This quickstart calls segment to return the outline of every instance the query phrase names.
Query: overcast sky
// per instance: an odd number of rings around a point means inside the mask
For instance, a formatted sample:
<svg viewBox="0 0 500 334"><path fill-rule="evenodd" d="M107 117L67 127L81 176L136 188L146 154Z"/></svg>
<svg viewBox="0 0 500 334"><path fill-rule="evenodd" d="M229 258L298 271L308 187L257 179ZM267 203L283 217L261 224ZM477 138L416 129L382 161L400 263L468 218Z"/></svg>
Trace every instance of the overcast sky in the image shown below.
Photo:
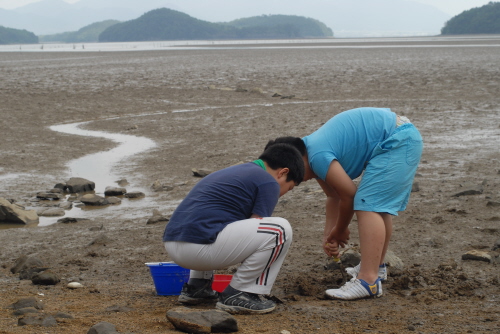
<svg viewBox="0 0 500 334"><path fill-rule="evenodd" d="M422 3L433 6L450 15L454 16L464 11L474 7L480 7L488 3L493 0L412 0L414 1ZM30 3L42 1L40 0L0 0L0 8L11 9L23 6ZM78 0L64 0L65 2L72 3L78 2ZM287 0L288 3L293 2L304 2L301 0ZM263 0L263 5L265 5L265 0ZM356 0L349 0L354 1ZM405 1L407 0L400 0Z"/></svg>

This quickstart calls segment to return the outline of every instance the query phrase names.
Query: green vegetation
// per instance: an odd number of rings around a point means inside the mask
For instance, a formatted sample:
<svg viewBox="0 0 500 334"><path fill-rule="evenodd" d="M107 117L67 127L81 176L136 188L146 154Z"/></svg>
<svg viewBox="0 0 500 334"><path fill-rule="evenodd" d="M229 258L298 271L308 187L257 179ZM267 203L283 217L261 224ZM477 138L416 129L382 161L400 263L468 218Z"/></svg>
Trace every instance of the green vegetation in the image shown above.
<svg viewBox="0 0 500 334"><path fill-rule="evenodd" d="M327 37L333 35L332 31L320 22L315 20L296 16L286 16L282 15L264 16L238 20L227 23L212 23L196 19L186 14L165 8L161 8L149 12L134 20L116 24L103 31L99 37L100 42L150 41L161 40L226 39L270 39L316 37Z"/></svg>
<svg viewBox="0 0 500 334"><path fill-rule="evenodd" d="M246 28L266 30L271 33L281 32L281 34L288 34L292 37L332 37L334 32L323 23L317 20L300 16L286 15L263 15L253 17L238 19L225 24L239 28Z"/></svg>
<svg viewBox="0 0 500 334"><path fill-rule="evenodd" d="M479 8L475 8L465 11L449 20L441 30L442 35L473 34L500 34L500 2L491 2Z"/></svg>
<svg viewBox="0 0 500 334"><path fill-rule="evenodd" d="M38 37L33 33L26 30L21 30L3 27L4 26L0 26L0 44L38 44Z"/></svg>
<svg viewBox="0 0 500 334"><path fill-rule="evenodd" d="M121 22L116 20L107 20L100 22L94 23L84 27L77 31L71 32L59 33L61 34L47 35L39 36L40 42L50 42L71 43L94 42L98 42L99 35L105 30L111 26Z"/></svg>

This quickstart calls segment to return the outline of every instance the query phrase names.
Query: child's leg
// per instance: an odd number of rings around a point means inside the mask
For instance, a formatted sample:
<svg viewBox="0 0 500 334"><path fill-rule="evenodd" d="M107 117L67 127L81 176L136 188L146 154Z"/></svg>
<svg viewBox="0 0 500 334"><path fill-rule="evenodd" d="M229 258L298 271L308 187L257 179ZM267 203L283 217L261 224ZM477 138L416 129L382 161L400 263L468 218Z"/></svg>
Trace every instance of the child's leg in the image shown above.
<svg viewBox="0 0 500 334"><path fill-rule="evenodd" d="M381 215L384 221L386 237L385 235L385 242L384 246L379 265L385 262L385 256L387 252L391 236L392 236L392 216L389 214L382 213Z"/></svg>
<svg viewBox="0 0 500 334"><path fill-rule="evenodd" d="M230 284L234 288L242 291L260 294L269 294L285 257L292 240L292 228L286 219L275 217L269 217L260 219L249 219L232 223L225 227L219 234L215 243L206 245L202 245L182 242L166 242L165 246L172 259L181 266L198 271L207 271L224 268L241 263Z"/></svg>
<svg viewBox="0 0 500 334"><path fill-rule="evenodd" d="M383 258L382 256L387 249L388 242L386 229L384 219L380 213L364 211L356 211L357 216L361 251L361 267L357 278L362 279L372 285L378 277L378 269Z"/></svg>

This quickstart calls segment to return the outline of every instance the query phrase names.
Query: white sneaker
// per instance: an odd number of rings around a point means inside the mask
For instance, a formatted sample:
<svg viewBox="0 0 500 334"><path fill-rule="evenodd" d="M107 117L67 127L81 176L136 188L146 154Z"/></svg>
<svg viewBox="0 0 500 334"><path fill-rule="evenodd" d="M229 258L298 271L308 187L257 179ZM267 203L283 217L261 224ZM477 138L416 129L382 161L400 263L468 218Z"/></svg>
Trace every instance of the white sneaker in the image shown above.
<svg viewBox="0 0 500 334"><path fill-rule="evenodd" d="M387 268L385 264L386 263L379 265L378 274L378 276L382 282L387 280ZM359 275L361 263L360 263L354 267L349 267L344 270L348 273L346 274L348 274L354 278L355 278Z"/></svg>
<svg viewBox="0 0 500 334"><path fill-rule="evenodd" d="M338 289L330 289L325 292L326 296L333 299L352 300L366 298L377 297L381 297L383 293L382 290L382 286L380 278L377 279L375 283L371 285L361 279L354 278Z"/></svg>

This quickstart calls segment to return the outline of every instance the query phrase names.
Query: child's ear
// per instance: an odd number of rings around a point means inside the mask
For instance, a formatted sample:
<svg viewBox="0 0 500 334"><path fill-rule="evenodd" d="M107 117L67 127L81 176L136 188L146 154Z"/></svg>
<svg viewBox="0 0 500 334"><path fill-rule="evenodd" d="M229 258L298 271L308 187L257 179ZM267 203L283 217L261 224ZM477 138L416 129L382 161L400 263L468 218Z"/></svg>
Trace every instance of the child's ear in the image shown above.
<svg viewBox="0 0 500 334"><path fill-rule="evenodd" d="M278 175L279 177L284 176L286 177L287 176L289 172L289 168L285 167L286 168L282 168L279 172Z"/></svg>

